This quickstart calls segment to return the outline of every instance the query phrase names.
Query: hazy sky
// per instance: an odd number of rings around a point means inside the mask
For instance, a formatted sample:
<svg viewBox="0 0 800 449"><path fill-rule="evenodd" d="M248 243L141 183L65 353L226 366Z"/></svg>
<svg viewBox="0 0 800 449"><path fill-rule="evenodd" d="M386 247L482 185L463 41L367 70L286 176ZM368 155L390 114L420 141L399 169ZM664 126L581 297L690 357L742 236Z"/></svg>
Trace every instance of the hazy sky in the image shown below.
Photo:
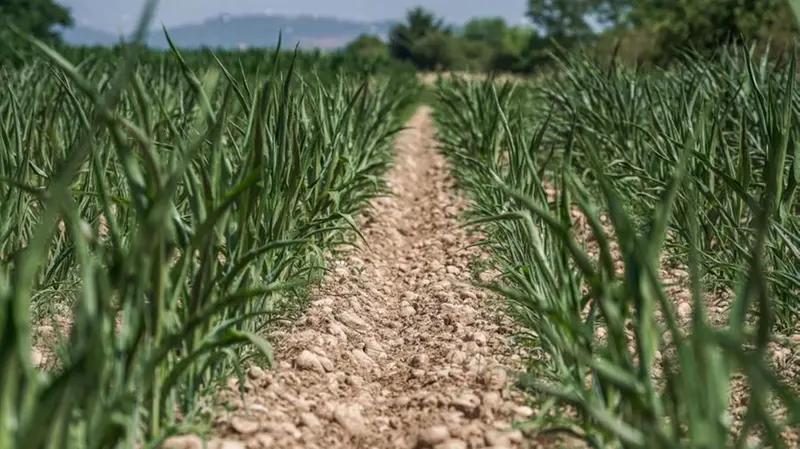
<svg viewBox="0 0 800 449"><path fill-rule="evenodd" d="M461 23L474 16L502 16L512 23L517 23L523 18L526 0L160 0L156 24L164 23L168 26L199 22L207 18L227 13L231 15L261 13L285 14L289 15L312 14L358 20L398 19L404 16L406 10L417 5L425 7L443 17L449 22ZM55 0L72 10L76 23L107 31L130 30L140 13L144 0Z"/></svg>

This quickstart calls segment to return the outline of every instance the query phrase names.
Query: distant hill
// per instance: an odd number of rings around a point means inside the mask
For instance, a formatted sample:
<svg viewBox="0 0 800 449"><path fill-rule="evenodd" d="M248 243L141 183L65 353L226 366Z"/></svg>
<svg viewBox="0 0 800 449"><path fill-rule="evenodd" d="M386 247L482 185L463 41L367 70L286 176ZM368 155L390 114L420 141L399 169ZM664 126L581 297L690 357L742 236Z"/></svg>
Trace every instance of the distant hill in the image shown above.
<svg viewBox="0 0 800 449"><path fill-rule="evenodd" d="M201 23L168 28L171 39L181 48L196 48L204 46L215 48L273 47L277 44L279 32L282 32L282 48L292 48L299 42L301 48L338 49L364 33L386 37L395 22L391 21L371 22L360 22L327 17L300 16L260 15L230 16L226 15L207 20ZM103 46L114 45L119 39L113 34L81 26L77 26L63 31L64 40L72 45ZM167 42L160 27L150 32L147 42L149 46L157 48L167 48Z"/></svg>

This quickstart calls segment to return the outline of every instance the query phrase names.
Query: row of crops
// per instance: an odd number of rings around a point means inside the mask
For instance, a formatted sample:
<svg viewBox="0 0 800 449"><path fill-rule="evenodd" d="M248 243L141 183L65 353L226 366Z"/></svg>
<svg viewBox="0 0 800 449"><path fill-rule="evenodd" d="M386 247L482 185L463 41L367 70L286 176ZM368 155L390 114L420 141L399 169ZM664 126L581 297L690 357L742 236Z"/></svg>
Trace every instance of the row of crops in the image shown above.
<svg viewBox="0 0 800 449"><path fill-rule="evenodd" d="M773 448L795 446L800 407L795 388L800 374L787 338L797 333L800 286L800 219L795 191L800 180L799 147L800 99L794 59L777 64L731 51L712 62L691 57L669 70L636 70L581 57L561 62L557 76L526 84L440 80L434 112L440 141L460 186L471 200L470 220L487 234L485 242L503 273L493 288L509 299L511 311L524 327L520 343L530 348L531 361L519 385L529 391L542 411L533 426L579 437L597 448L709 448L742 447L759 442Z"/></svg>
<svg viewBox="0 0 800 449"><path fill-rule="evenodd" d="M153 447L183 424L204 420L203 397L230 375L241 375L243 363L269 364L273 354L264 333L303 305L305 288L324 273L324 257L352 241L356 216L372 197L385 191L382 176L391 165L393 136L403 125L417 97L418 85L414 76L366 77L361 73L282 53L253 52L228 65L213 56L138 53L136 46L116 50L114 55L92 54L73 60L39 44L36 56L22 66L0 71L0 396L0 449L133 447L135 441ZM65 338L46 362L31 350L40 339L61 331Z"/></svg>

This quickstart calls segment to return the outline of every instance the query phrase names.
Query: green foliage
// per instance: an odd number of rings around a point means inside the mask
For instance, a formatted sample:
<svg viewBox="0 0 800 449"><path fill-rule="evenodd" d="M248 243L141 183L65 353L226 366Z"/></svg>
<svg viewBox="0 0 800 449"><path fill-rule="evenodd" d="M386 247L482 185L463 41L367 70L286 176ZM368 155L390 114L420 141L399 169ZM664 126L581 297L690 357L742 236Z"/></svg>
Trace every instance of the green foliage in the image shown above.
<svg viewBox="0 0 800 449"><path fill-rule="evenodd" d="M391 56L400 61L411 63L420 70L434 70L442 68L452 68L459 60L459 48L450 28L445 26L443 19L437 19L435 15L420 7L408 11L406 18L406 23L396 25L390 32L388 47Z"/></svg>
<svg viewBox="0 0 800 449"><path fill-rule="evenodd" d="M457 81L438 85L435 117L443 150L471 203L471 222L487 236L483 243L495 256L496 271L503 274L490 288L508 298L510 310L524 328L519 341L531 349L531 360L518 385L530 392L540 409L536 419L524 426L542 433L564 432L585 440L592 448L747 448L754 433L766 448L790 447L780 432L800 424L800 412L794 366L774 366L769 348L786 342L800 320L800 230L796 131L800 125L800 97L795 60L781 66L729 50L711 61L694 55L669 70L643 70L603 64L579 55L559 60L559 73L538 84ZM684 267L686 276L678 277L675 266ZM567 404L575 413L560 413ZM691 306L688 314L676 305Z"/></svg>
<svg viewBox="0 0 800 449"><path fill-rule="evenodd" d="M563 41L569 39L582 39L593 34L588 21L589 16L596 12L600 4L597 0L528 0L526 15L533 25L541 29L546 36Z"/></svg>
<svg viewBox="0 0 800 449"><path fill-rule="evenodd" d="M731 43L752 42L775 25L780 16L787 17L788 9L786 0L680 0L669 2L657 0L643 0L634 3L627 21L657 36L656 49L657 57L670 59L688 48L707 54Z"/></svg>
<svg viewBox="0 0 800 449"><path fill-rule="evenodd" d="M380 62L387 62L390 56L388 47L379 37L371 35L363 34L356 39L348 44L345 49L345 52L359 58L366 60L372 60Z"/></svg>
<svg viewBox="0 0 800 449"><path fill-rule="evenodd" d="M254 359L271 364L271 348L262 335L278 320L302 306L303 289L323 276L325 252L337 253L353 243L355 217L371 198L386 191L382 177L392 162L392 137L402 126L419 90L413 76L366 77L360 72L334 68L337 56L295 56L281 52L217 55L208 53L144 52L136 44L101 50L74 49L78 64L39 41L32 42L39 55L17 69L3 68L0 118L0 306L0 448L154 448L158 440L201 418L202 397ZM57 369L43 372L32 364L31 348L37 326L57 305L73 325L60 347ZM137 33L144 34L146 19Z"/></svg>
<svg viewBox="0 0 800 449"><path fill-rule="evenodd" d="M58 40L59 36L54 27L59 26L66 27L72 25L72 19L69 10L60 5L52 0L0 0L0 24L4 27L10 24L25 32L43 40L53 42ZM9 37L5 33L2 37Z"/></svg>
<svg viewBox="0 0 800 449"><path fill-rule="evenodd" d="M61 6L52 0L0 0L0 65L17 65L22 64L24 60L20 54L20 48L28 44L21 37L12 31L12 27L16 28L21 33L34 36L41 40L52 44L60 41L60 36L57 27L70 27L73 23L69 10Z"/></svg>

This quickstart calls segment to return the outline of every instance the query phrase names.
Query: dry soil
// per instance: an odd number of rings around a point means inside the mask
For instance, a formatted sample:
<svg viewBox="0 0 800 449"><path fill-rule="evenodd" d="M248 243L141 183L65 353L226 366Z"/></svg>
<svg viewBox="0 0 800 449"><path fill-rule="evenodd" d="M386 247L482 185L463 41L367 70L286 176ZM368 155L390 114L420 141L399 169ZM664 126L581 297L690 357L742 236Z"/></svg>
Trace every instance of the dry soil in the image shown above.
<svg viewBox="0 0 800 449"><path fill-rule="evenodd" d="M307 312L279 339L275 349L279 367L274 370L251 369L245 403L238 403L235 412L220 412L215 428L222 439L214 445L229 448L445 448L524 447L521 433L510 428L513 421L529 417L534 413L510 387L509 381L521 358L508 345L512 330L484 291L470 285L470 264L477 252L468 246L475 241L460 228L456 216L463 206L450 190L451 182L444 159L436 152L429 108L419 108L397 140L397 160L388 178L393 195L373 200L374 210L362 219L362 230L369 245L340 261L317 292ZM229 401L240 401L232 392Z"/></svg>

